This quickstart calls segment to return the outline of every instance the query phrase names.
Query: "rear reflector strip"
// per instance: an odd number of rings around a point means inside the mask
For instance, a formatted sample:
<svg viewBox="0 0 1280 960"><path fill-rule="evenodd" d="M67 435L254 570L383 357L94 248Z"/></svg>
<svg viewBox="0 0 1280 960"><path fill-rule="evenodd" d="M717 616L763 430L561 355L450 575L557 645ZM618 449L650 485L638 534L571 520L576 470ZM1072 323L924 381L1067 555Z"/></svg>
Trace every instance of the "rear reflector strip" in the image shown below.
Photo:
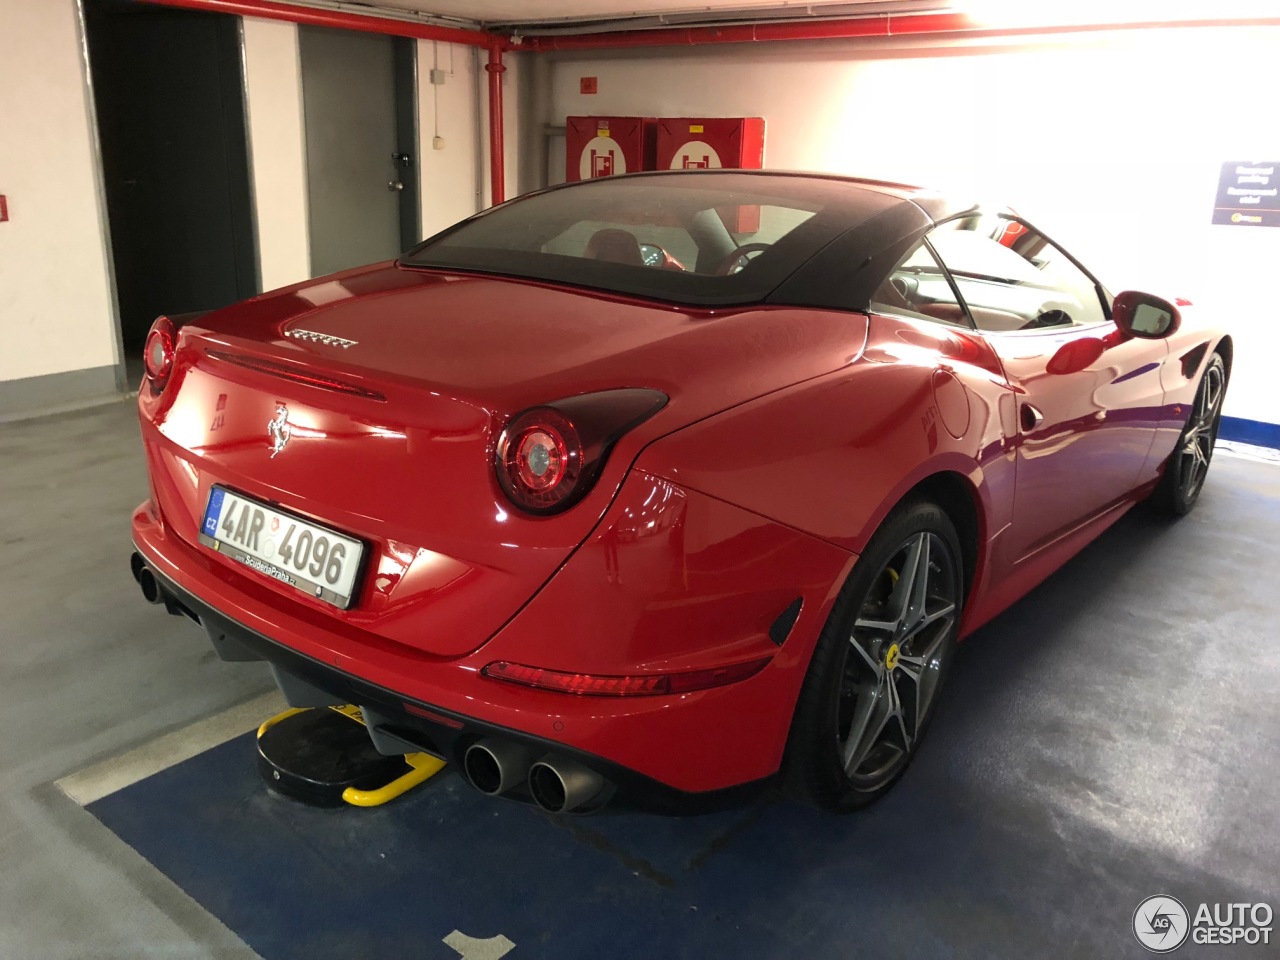
<svg viewBox="0 0 1280 960"><path fill-rule="evenodd" d="M488 677L546 690L577 695L622 697L679 694L726 685L746 679L761 671L773 658L764 658L709 669L679 673L610 676L579 674L557 671L500 661L488 664L481 672Z"/></svg>
<svg viewBox="0 0 1280 960"><path fill-rule="evenodd" d="M431 711L408 702L402 702L402 706L409 714L426 719L453 729L461 729L465 726L462 721Z"/></svg>
<svg viewBox="0 0 1280 960"><path fill-rule="evenodd" d="M383 402L387 399L384 395L349 382L265 359L229 353L210 349L206 354L214 359L259 372L323 389Z"/></svg>

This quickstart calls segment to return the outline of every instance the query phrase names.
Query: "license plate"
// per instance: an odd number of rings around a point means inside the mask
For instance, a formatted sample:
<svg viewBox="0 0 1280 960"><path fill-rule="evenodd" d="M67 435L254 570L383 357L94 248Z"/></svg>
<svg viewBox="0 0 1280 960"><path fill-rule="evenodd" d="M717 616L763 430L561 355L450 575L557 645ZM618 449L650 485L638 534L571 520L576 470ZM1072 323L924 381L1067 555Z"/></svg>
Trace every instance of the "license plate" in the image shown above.
<svg viewBox="0 0 1280 960"><path fill-rule="evenodd" d="M358 540L215 485L211 490L199 536L200 542L264 574L340 608L349 607L365 544Z"/></svg>

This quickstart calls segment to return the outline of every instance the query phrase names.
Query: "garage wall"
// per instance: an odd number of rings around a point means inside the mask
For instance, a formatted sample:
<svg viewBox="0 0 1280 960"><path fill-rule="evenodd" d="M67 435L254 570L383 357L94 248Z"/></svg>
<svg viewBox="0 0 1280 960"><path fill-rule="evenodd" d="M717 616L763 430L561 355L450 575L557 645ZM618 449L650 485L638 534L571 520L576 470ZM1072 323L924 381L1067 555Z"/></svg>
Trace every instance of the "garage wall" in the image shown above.
<svg viewBox="0 0 1280 960"><path fill-rule="evenodd" d="M428 75L433 62L432 42L422 41L419 47L419 76L422 93L420 116L423 166L423 234L425 238L491 205L487 56L488 51L442 43L436 44L440 68L454 72L439 89L440 133L445 139L444 151L432 149L434 103ZM503 90L504 186L507 199L518 194L524 155L521 138L528 55L506 54L504 58Z"/></svg>
<svg viewBox="0 0 1280 960"><path fill-rule="evenodd" d="M1220 164L1226 160L1280 158L1280 131L1269 117L1279 29L1254 27L1123 32L1042 43L1007 45L837 42L740 45L557 57L549 72L545 122L560 124L571 114L764 116L767 121L767 167L819 170L943 186L1010 203L1081 257L1113 291L1133 286L1195 299L1199 310L1223 321L1237 338L1236 368L1226 413L1239 417L1280 424L1268 357L1280 349L1280 321L1270 293L1272 265L1280 261L1280 230L1209 225ZM579 77L598 76L598 95L579 94ZM553 182L562 179L563 150L554 150ZM526 162L538 162L541 143L526 145Z"/></svg>
<svg viewBox="0 0 1280 960"><path fill-rule="evenodd" d="M433 41L418 41L420 158L423 237L430 236L452 223L476 212L481 201L482 180L479 168L476 87L479 77L472 48ZM433 64L446 72L445 84L434 87L429 80ZM437 128L443 140L443 149L434 149L433 141Z"/></svg>
<svg viewBox="0 0 1280 960"><path fill-rule="evenodd" d="M242 27L250 158L255 206L261 285L266 291L308 278L310 265L305 155L298 34L295 23L244 17Z"/></svg>
<svg viewBox="0 0 1280 960"><path fill-rule="evenodd" d="M251 148L258 221L258 234L264 290L285 285L309 277L305 150L297 25L286 22L244 18L244 33ZM487 200L488 177L486 152L482 152L478 123L487 123L487 114L477 102L477 81L485 81L470 47L430 41L417 41L422 223L424 238L477 211ZM444 83L435 88L430 81L430 71L435 64L447 74ZM444 143L441 150L432 146L437 129Z"/></svg>
<svg viewBox="0 0 1280 960"><path fill-rule="evenodd" d="M10 220L0 227L0 419L111 396L125 385L117 382L118 344L103 211L98 198L99 163L91 124L76 0L5 0L5 23L20 40L0 55L0 193L8 197ZM243 31L250 152L261 279L264 290L292 283L309 276L305 156L297 25L245 17ZM487 152L482 138L487 120L483 70L469 47L418 42L424 237L488 204ZM519 67L514 63L503 84L507 92L508 181L515 187L519 156L517 134ZM433 91L428 75L434 61L450 73L444 85ZM437 110L437 93L441 151L432 148Z"/></svg>
<svg viewBox="0 0 1280 960"><path fill-rule="evenodd" d="M243 18L251 154L263 289L272 289L309 277L305 146L297 25L281 21ZM422 234L425 238L489 205L487 77L483 67L487 54L462 45L422 40L417 42L418 74ZM519 137L522 56L507 56L508 70L503 79L507 196L513 195L519 177L521 156ZM445 71L445 83L433 86L429 76L433 66ZM434 144L437 131L443 142L438 150Z"/></svg>
<svg viewBox="0 0 1280 960"><path fill-rule="evenodd" d="M0 58L0 193L8 197L9 219L0 225L0 417L51 404L73 402L115 391L116 338L101 220L95 188L96 164L84 86L77 10L74 0L5 0L4 21L9 42Z"/></svg>

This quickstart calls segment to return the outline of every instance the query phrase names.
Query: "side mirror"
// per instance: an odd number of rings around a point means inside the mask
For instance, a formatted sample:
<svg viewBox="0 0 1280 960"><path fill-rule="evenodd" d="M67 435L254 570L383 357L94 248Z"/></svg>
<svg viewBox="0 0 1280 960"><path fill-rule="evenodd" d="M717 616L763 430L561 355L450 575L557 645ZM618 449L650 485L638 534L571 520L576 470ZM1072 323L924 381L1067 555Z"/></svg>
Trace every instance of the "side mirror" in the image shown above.
<svg viewBox="0 0 1280 960"><path fill-rule="evenodd" d="M639 246L641 254L642 260L645 266L656 267L660 267L664 266L669 256L664 248L656 244L644 243L640 243Z"/></svg>
<svg viewBox="0 0 1280 960"><path fill-rule="evenodd" d="M1181 324L1181 314L1174 304L1155 295L1134 291L1125 291L1115 296L1112 308L1113 320L1118 328L1128 336L1146 339L1163 339L1175 333Z"/></svg>
<svg viewBox="0 0 1280 960"><path fill-rule="evenodd" d="M666 249L659 245L647 243L639 243L642 262L646 266L684 272L686 269L683 264L672 256Z"/></svg>

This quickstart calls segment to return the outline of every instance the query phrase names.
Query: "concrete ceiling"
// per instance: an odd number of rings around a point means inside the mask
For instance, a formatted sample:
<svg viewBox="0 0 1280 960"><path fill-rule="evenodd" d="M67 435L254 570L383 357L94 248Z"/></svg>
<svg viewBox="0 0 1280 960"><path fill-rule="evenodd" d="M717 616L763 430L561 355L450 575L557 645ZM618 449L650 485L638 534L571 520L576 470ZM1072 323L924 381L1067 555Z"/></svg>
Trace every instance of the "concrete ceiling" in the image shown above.
<svg viewBox="0 0 1280 960"><path fill-rule="evenodd" d="M774 11L780 16L808 16L824 7L900 7L908 4L886 2L882 0L763 0L704 0L700 3L692 3L688 0L537 0L373 0L375 6L489 24L522 24L587 22L650 17L658 15L685 15L715 17L738 11L758 13L765 10Z"/></svg>

